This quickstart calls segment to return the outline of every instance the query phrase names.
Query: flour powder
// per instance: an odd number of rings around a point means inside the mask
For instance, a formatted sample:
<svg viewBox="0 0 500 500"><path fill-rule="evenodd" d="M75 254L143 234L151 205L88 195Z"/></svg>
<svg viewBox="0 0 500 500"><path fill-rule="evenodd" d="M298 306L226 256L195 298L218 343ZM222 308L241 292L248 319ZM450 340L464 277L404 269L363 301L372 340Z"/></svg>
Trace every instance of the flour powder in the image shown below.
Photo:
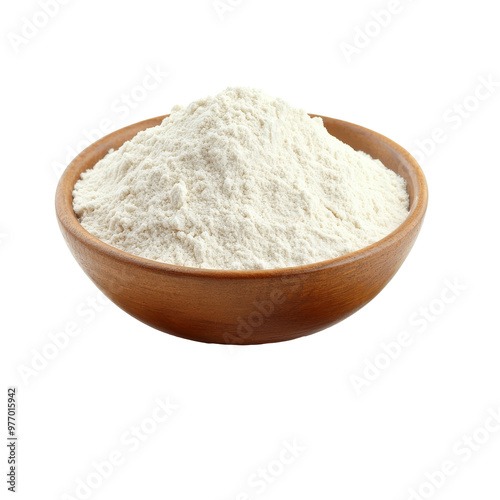
<svg viewBox="0 0 500 500"><path fill-rule="evenodd" d="M295 109L279 98L272 98L257 90L246 88L230 88L216 96L198 100L185 107L175 106L170 116L158 126L142 131L115 151L111 151L91 169L83 173L74 190L74 210L84 228L105 243L135 255L176 265L200 268L243 270L278 268L307 264L337 257L358 250L383 238L399 226L407 217L409 201L405 181L378 161L329 135L320 118L310 118L304 110Z"/></svg>

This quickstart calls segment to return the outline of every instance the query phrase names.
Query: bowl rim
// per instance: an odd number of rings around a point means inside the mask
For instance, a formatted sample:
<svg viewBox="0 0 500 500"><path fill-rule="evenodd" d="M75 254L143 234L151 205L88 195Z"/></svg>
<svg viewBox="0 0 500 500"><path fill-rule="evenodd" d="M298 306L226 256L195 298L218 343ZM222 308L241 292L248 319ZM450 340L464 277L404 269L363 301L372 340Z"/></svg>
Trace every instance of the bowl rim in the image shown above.
<svg viewBox="0 0 500 500"><path fill-rule="evenodd" d="M272 278L276 279L304 274L338 267L364 259L389 247L402 239L423 221L428 201L428 187L423 171L413 156L404 148L385 136L367 128L346 121L314 114L309 116L335 121L342 126L349 127L363 134L373 135L404 159L411 169L417 180L413 198L407 218L392 232L377 242L356 251L338 257L304 265L281 268L248 270L207 269L175 265L149 259L131 254L105 243L84 229L73 210L73 193L74 185L71 181L75 170L80 169L83 163L89 162L86 158L96 150L102 148L112 137L134 128L138 132L157 125L169 115L163 115L134 123L116 130L96 141L83 150L69 163L59 180L55 196L56 214L60 225L82 244L91 248L97 252L127 264L144 268L157 272L194 277L222 279L259 279ZM81 172L93 168L94 164Z"/></svg>

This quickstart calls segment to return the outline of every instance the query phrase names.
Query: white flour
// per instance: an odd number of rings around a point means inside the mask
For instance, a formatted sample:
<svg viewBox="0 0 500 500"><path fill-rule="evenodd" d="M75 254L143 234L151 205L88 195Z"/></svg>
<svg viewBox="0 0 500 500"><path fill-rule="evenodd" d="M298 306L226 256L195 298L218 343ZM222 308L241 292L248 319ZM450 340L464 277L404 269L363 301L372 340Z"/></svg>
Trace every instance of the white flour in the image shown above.
<svg viewBox="0 0 500 500"><path fill-rule="evenodd" d="M330 136L319 118L312 119L302 110L294 109L285 102L249 88L230 88L216 96L198 100L185 107L176 106L161 125L145 130L109 154L81 176L74 189L74 210L84 228L104 242L132 254L176 265L217 269L262 269L286 267L312 263L344 255L376 242L397 228L407 216L409 203L405 181L378 161Z"/></svg>

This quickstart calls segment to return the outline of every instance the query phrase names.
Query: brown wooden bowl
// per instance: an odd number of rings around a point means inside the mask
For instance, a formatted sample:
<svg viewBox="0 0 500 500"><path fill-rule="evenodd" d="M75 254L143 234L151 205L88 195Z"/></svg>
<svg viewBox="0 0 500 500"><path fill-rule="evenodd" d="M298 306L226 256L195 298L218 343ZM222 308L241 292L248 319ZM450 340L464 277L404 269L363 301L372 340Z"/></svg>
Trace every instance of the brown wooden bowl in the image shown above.
<svg viewBox="0 0 500 500"><path fill-rule="evenodd" d="M75 259L97 287L117 305L132 316L157 329L181 337L204 342L234 344L257 344L290 340L322 330L353 314L376 296L396 273L411 249L422 225L427 205L427 186L423 173L415 160L405 149L382 135L357 125L322 116L327 131L354 148L366 152L406 179L410 200L410 211L406 220L392 233L378 242L356 252L337 258L308 265L272 270L241 271L209 270L176 266L150 260L132 255L104 243L86 231L79 222L73 210L73 188L81 173L91 168L112 148L116 149L144 129L160 124L163 116L140 122L116 131L92 144L75 158L62 175L56 192L56 212L61 231Z"/></svg>

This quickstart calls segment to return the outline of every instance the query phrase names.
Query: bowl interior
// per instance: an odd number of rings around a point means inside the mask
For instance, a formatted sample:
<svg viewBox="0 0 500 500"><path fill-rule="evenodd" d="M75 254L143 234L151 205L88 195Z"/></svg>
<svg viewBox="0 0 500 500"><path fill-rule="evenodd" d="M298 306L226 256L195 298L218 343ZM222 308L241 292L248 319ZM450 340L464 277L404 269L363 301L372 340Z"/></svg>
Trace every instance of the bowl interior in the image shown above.
<svg viewBox="0 0 500 500"><path fill-rule="evenodd" d="M423 175L415 160L411 157L409 153L400 146L389 139L377 133L354 124L321 116L328 131L332 135L351 146L354 150L360 150L379 160L388 168L392 170L405 179L407 183L407 189L410 199L410 209L414 208L417 197L421 194L423 179Z"/></svg>
<svg viewBox="0 0 500 500"><path fill-rule="evenodd" d="M194 273L202 275L209 274L247 275L259 274L292 273L301 269L330 265L334 262L339 265L347 259L358 258L375 246L381 245L386 240L401 236L407 232L423 218L427 203L427 188L425 178L417 162L404 148L382 135L358 125L324 116L311 114L311 117L320 116L328 132L355 149L366 152L405 179L410 200L410 212L404 223L389 235L370 246L339 258L302 266L271 270L239 271L209 270L176 266L153 261L129 254L103 243L85 230L80 224L73 210L73 191L75 183L79 180L81 173L91 168L112 149L117 149L125 142L133 138L138 132L160 124L167 115L156 117L137 123L116 131L97 141L77 156L68 167L61 178L56 196L56 207L60 223L76 237L85 240L94 247L123 259L141 261L143 265L151 265L160 268Z"/></svg>

